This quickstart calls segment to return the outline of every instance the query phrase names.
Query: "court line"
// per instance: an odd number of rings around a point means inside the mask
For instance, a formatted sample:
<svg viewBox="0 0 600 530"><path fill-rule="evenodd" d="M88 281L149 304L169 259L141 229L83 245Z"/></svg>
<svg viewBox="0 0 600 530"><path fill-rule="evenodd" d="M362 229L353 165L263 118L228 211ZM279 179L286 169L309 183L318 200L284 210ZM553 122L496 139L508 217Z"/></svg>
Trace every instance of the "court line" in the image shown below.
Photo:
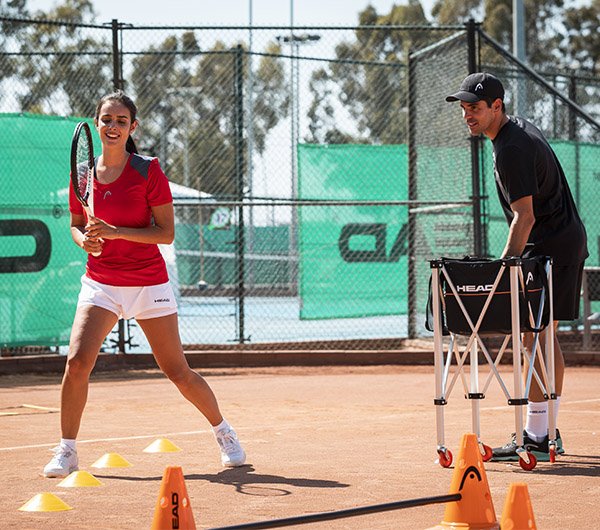
<svg viewBox="0 0 600 530"><path fill-rule="evenodd" d="M118 437L100 438L84 440L77 440L78 444L119 441L146 439L151 439L159 437L177 436L181 436L201 434L211 432L207 429L202 430L173 432L158 434L141 435L125 437ZM52 443L35 444L7 447L0 447L0 452L16 450L31 449L49 447L54 447L58 444L56 442ZM600 398L595 398L584 400L568 401L568 404L574 404L599 402ZM509 404L497 407L482 407L482 411L503 410L509 408ZM388 415L386 417L396 417L397 414ZM245 429L235 429L241 432ZM421 411L410 411L413 413Z"/></svg>
<svg viewBox="0 0 600 530"><path fill-rule="evenodd" d="M60 408L42 406L30 404L22 404L21 407L52 412L60 412Z"/></svg>
<svg viewBox="0 0 600 530"><path fill-rule="evenodd" d="M567 400L561 403L561 411L565 405L579 404L599 402L600 398L591 398L593 399L579 400ZM489 411L497 410L501 410L510 408L510 405L505 405L493 407L482 407L482 410L491 410Z"/></svg>
<svg viewBox="0 0 600 530"><path fill-rule="evenodd" d="M124 437L103 438L83 440L77 440L77 444L95 443L100 442L123 441L141 439L147 439L161 437L187 435L206 433L211 432L208 430L200 430L196 431L189 431L165 433L159 434L143 435ZM35 444L0 448L0 452L5 451L28 449L48 447L53 447L57 445L57 441L53 443Z"/></svg>
<svg viewBox="0 0 600 530"><path fill-rule="evenodd" d="M55 413L60 412L60 408L48 407L34 405L28 404L22 404L22 405L10 407L3 408L0 412L0 417L9 416L27 415L36 414L27 410L23 411L19 411L19 409L26 409L37 410L42 412L51 413ZM10 409L15 412L3 412Z"/></svg>

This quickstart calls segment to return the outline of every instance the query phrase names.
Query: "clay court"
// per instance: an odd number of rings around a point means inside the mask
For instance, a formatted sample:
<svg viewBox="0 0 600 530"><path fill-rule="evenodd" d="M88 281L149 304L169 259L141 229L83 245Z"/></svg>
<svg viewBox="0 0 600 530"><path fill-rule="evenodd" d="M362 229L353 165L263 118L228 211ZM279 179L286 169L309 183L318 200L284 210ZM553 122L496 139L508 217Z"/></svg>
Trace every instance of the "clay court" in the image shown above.
<svg viewBox="0 0 600 530"><path fill-rule="evenodd" d="M453 471L436 465L435 411L433 404L433 367L425 366L337 367L291 367L211 370L203 372L219 398L223 412L236 429L248 453L248 466L224 470L207 423L161 374L152 370L94 374L78 445L81 469L91 473L104 484L98 487L76 488L57 487L60 480L43 478L39 475L59 437L59 374L1 376L0 381L0 458L4 479L0 495L3 528L120 529L150 527L165 466L182 466L197 528L209 528L447 494ZM600 398L597 391L600 367L568 367L565 392L568 396L561 405L559 425L567 452L553 464L540 462L534 470L526 473L516 464L487 462L485 466L496 515L500 519L508 486L514 482L527 482L538 529L597 529L597 501L600 495ZM306 525L310 528L424 529L443 521L444 504L426 506ZM481 407L482 440L491 446L503 442L514 429L514 415L494 384ZM471 429L470 407L460 393L452 393L445 412L447 446L456 453L461 435ZM68 511L40 513L22 512L17 509L38 493L51 491L74 509ZM107 452L117 452L133 465L127 468L96 469L89 466ZM143 449L162 436L182 449L178 453L145 453Z"/></svg>

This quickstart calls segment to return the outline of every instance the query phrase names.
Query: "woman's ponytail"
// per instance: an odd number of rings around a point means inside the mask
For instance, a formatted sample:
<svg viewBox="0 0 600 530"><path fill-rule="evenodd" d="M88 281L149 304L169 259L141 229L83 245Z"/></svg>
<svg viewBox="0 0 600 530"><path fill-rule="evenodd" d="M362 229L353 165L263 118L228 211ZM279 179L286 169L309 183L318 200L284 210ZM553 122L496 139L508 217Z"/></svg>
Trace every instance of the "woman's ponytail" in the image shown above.
<svg viewBox="0 0 600 530"><path fill-rule="evenodd" d="M126 145L126 150L130 153L138 153L138 151L134 141L131 135L130 135L127 140Z"/></svg>

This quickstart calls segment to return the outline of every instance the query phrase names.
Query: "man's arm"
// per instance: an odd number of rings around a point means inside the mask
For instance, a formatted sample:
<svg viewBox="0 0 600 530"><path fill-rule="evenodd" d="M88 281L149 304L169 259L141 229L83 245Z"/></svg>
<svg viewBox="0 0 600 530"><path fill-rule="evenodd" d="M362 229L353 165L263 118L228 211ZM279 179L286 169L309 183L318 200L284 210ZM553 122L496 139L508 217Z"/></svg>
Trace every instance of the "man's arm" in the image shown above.
<svg viewBox="0 0 600 530"><path fill-rule="evenodd" d="M532 201L532 196L531 195L520 198L509 205L514 214L513 220L510 225L507 242L501 257L516 256L521 256L524 250L532 228L535 222L535 218Z"/></svg>

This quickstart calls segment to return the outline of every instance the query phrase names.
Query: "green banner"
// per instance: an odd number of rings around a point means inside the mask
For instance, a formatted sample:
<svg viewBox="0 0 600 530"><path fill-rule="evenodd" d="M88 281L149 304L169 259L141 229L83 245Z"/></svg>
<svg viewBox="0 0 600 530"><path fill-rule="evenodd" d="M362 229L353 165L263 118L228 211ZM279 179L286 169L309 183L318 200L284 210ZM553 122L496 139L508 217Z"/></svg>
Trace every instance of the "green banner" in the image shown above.
<svg viewBox="0 0 600 530"><path fill-rule="evenodd" d="M0 346L67 344L79 290L79 279L84 272L85 254L76 248L71 239L68 199L70 143L77 119L26 114L5 114L0 116Z"/></svg>
<svg viewBox="0 0 600 530"><path fill-rule="evenodd" d="M299 288L302 319L316 319L401 314L407 314L407 207L398 205L315 205L299 206ZM407 200L407 147L403 145L331 145L325 146L308 144L298 146L298 176L299 198L306 200L349 201L382 201Z"/></svg>

